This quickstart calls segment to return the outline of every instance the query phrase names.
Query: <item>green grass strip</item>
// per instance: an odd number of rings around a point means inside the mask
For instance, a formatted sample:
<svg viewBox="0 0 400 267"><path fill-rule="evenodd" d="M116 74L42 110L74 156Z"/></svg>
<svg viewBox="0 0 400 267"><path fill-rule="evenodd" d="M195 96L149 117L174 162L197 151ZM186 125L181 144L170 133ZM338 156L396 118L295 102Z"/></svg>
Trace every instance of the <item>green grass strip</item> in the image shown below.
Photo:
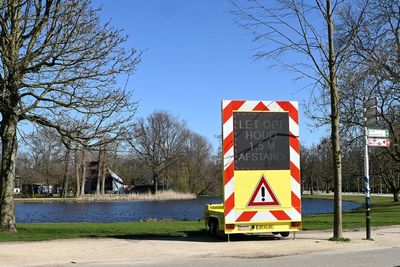
<svg viewBox="0 0 400 267"><path fill-rule="evenodd" d="M394 203L392 197L372 196L371 199L371 226L374 227L379 226L396 225L400 225L400 203ZM365 197L352 195L342 195L343 200L356 202L362 204L361 208L343 212L343 228L345 229L364 228L366 222L364 201L365 203ZM333 214L319 214L317 215L309 215L303 216L303 230L314 230L333 229ZM333 199L333 195L306 195L302 197L312 199L312 198L323 199Z"/></svg>
<svg viewBox="0 0 400 267"><path fill-rule="evenodd" d="M152 238L190 237L206 235L203 221L150 221L146 222L108 223L49 223L17 224L18 234L10 234L0 231L0 242L9 241L31 241L78 238L114 238L129 239ZM400 203L394 203L391 197L379 197L373 196L371 199L371 226L400 225ZM307 215L303 216L303 230L324 230L333 228L333 218L332 214L320 214L316 215ZM343 229L361 228L365 227L365 209L362 207L359 209L343 212ZM364 197L343 195L343 200L364 203ZM309 198L332 199L332 195L307 195L302 198Z"/></svg>
<svg viewBox="0 0 400 267"><path fill-rule="evenodd" d="M140 238L163 237L175 237L194 236L203 234L204 223L199 221L152 221L148 222L104 223L47 223L17 224L17 234L9 234L4 232L0 232L0 241L34 241L60 239L83 238L114 238L129 239Z"/></svg>

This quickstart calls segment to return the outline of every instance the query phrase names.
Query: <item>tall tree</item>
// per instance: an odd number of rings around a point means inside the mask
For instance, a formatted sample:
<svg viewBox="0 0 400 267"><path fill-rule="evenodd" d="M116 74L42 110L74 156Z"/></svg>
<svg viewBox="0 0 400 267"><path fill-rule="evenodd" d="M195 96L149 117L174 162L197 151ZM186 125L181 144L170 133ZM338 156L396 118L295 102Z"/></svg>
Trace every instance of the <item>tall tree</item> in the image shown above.
<svg viewBox="0 0 400 267"><path fill-rule="evenodd" d="M398 176L394 170L390 175L381 171L387 166L393 166L400 161L400 63L400 2L395 0L370 0L368 5L365 9L363 4L354 4L347 11L341 14L342 22L340 26L344 32L354 29L355 38L352 40L348 55L349 59L344 67L349 70L340 74L339 81L343 86L350 89L343 93L341 105L342 115L342 121L351 140L358 140L362 135L361 129L364 125L363 114L363 101L376 97L378 101L379 127L389 129L391 144L390 148L379 148L381 152L371 151L376 161L381 156L381 164L372 164L378 169L372 170L380 174L379 175L394 194L394 200L398 199L396 195ZM388 160L388 155L394 163Z"/></svg>
<svg viewBox="0 0 400 267"><path fill-rule="evenodd" d="M301 150L301 171L302 169L301 175L301 179L303 191L305 190L309 190L311 195L315 194L314 193L314 185L316 176L318 175L316 170L319 165L317 162L318 160L318 156L316 153L316 147L306 148L308 147L301 147L300 152Z"/></svg>
<svg viewBox="0 0 400 267"><path fill-rule="evenodd" d="M400 196L399 198L400 190L400 166L389 154L385 153L379 153L379 151L375 151L375 153L372 153L372 159L373 175L382 179L386 185L387 189L392 193L393 197L393 202L400 202Z"/></svg>
<svg viewBox="0 0 400 267"><path fill-rule="evenodd" d="M69 170L70 166L71 154L70 142L69 141L66 147L64 163L64 169L62 186L60 194L60 197L63 198L67 197L68 193L69 176L70 172Z"/></svg>
<svg viewBox="0 0 400 267"><path fill-rule="evenodd" d="M9 232L16 232L13 194L17 146L17 126L22 120L56 129L59 134L76 139L84 132L78 128L72 132L64 130L66 121L84 121L87 114L91 114L85 125L92 129L118 132L125 131L126 122L130 120L129 116L116 117L117 113L123 111L132 112L136 106L130 103L130 93L123 88L116 88L115 84L119 74L132 74L139 60L140 54L134 49L127 51L122 45L126 40L121 31L101 22L98 15L99 9L93 9L90 0L32 0L28 1L12 0L3 0L0 9L0 111L1 116L0 127L0 136L2 144L2 150L0 174L0 227ZM60 117L64 123L60 124Z"/></svg>
<svg viewBox="0 0 400 267"><path fill-rule="evenodd" d="M207 193L211 190L213 185L212 181L214 177L212 177L211 145L204 137L198 134L192 132L188 134L188 136L184 149L184 155L183 162L185 169L187 180L187 184L190 192L199 195Z"/></svg>
<svg viewBox="0 0 400 267"><path fill-rule="evenodd" d="M130 143L133 149L137 155L151 171L151 180L153 184L153 192L156 193L160 182L167 170L176 164L182 157L184 151L185 143L188 133L185 123L177 118L166 112L162 111L151 113L146 119L139 119L133 130L133 137Z"/></svg>
<svg viewBox="0 0 400 267"><path fill-rule="evenodd" d="M81 195L80 192L80 185L81 177L80 179L81 169L81 162L79 158L79 152L77 148L75 151L74 159L75 169L75 188L74 197L78 197Z"/></svg>
<svg viewBox="0 0 400 267"><path fill-rule="evenodd" d="M35 177L37 182L45 182L49 190L50 186L50 181L61 174L62 163L64 158L64 147L58 135L50 129L41 127L37 127L37 129L22 139L22 145L25 145L25 152L27 152L32 160L30 164L31 168L30 172L35 172L41 177ZM27 172L20 173L17 168L17 172L21 177L26 178ZM18 167L22 164L18 159Z"/></svg>
<svg viewBox="0 0 400 267"><path fill-rule="evenodd" d="M345 52L353 37L353 32L349 31L341 40L335 40L334 25L336 14L342 7L344 1L318 0L312 2L296 0L282 0L270 1L248 0L245 5L234 2L236 21L254 36L255 41L262 43L261 47L254 57L258 59L264 58L271 59L288 69L294 71L301 77L308 78L315 82L315 86L325 90L321 95L326 97L326 101L330 106L329 117L324 117L324 122L329 122L331 129L332 167L334 175L334 227L333 231L334 239L342 239L342 169L339 127L339 90L337 79ZM324 104L321 109L327 109Z"/></svg>
<svg viewBox="0 0 400 267"><path fill-rule="evenodd" d="M87 152L85 148L83 148L82 151L82 164L81 162L82 170L82 180L81 185L80 196L84 196L85 194L86 175L87 166Z"/></svg>

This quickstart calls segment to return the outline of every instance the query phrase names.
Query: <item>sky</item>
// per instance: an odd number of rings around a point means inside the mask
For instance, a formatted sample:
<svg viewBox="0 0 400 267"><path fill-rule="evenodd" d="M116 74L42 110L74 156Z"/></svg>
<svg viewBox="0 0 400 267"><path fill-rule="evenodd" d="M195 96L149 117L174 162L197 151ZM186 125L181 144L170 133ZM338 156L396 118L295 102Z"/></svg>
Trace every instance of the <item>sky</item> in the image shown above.
<svg viewBox="0 0 400 267"><path fill-rule="evenodd" d="M215 137L221 133L221 100L283 100L300 101L300 140L302 145L307 146L317 143L325 132L307 127L312 122L305 117L302 104L308 101L310 91L304 88L309 81L295 79L295 74L278 68L270 68L271 62L252 58L259 44L253 42L251 36L234 23L233 6L228 0L155 0L137 1L121 0L117 1L105 0L94 0L93 5L102 7L100 14L102 20L111 22L113 26L123 29L129 37L125 46L143 50L142 62L138 66L136 72L128 81L127 87L134 90L133 100L139 102L136 118L149 116L153 111L165 110L185 121L190 129L204 136L217 148L219 140Z"/></svg>

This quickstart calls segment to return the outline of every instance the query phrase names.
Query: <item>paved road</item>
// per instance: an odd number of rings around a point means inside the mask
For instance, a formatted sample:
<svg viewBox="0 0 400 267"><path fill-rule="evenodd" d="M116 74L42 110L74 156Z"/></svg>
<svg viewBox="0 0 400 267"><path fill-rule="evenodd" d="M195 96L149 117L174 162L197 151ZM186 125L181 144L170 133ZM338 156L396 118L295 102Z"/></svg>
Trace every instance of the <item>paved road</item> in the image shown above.
<svg viewBox="0 0 400 267"><path fill-rule="evenodd" d="M351 242L333 242L328 240L332 235L331 231L304 231L297 234L296 239L288 238L278 238L272 235L262 236L236 236L229 242L214 239L205 235L181 237L140 239L127 237L123 238L89 239L61 240L34 242L12 242L0 243L0 267L43 266L49 267L76 266L108 267L147 266L177 267L184 266L226 266L230 267L241 266L251 267L256 266L276 266L280 267L291 266L340 266L400 266L400 226L373 228L372 235L373 241L365 240L365 229L346 231L343 236L350 238Z"/></svg>
<svg viewBox="0 0 400 267"><path fill-rule="evenodd" d="M294 266L299 267L307 267L322 266L326 267L351 266L372 266L370 267L385 266L400 266L400 248L390 248L386 249L342 253L338 254L337 252L333 253L326 252L324 253L314 253L299 255L276 257L272 258L240 259L231 258L225 259L216 259L193 262L185 262L160 264L134 265L135 266L160 266L165 267L174 266L178 267L183 266L225 266L234 267L238 266L255 267L270 267L268 266L290 267Z"/></svg>
<svg viewBox="0 0 400 267"><path fill-rule="evenodd" d="M118 267L140 266L147 267L153 266L168 267L178 267L189 266L193 267L214 266L224 266L234 267L238 266L255 267L270 267L268 266L290 267L294 266L299 267L310 267L318 266L330 267L358 266L373 267L380 266L400 267L400 247L395 248L376 249L352 252L324 252L287 256L267 258L232 258L234 257L188 260L177 260L166 262L153 262L141 263L137 262L101 263L70 264L58 266L75 266L79 267L83 266L94 267L107 267L111 266Z"/></svg>

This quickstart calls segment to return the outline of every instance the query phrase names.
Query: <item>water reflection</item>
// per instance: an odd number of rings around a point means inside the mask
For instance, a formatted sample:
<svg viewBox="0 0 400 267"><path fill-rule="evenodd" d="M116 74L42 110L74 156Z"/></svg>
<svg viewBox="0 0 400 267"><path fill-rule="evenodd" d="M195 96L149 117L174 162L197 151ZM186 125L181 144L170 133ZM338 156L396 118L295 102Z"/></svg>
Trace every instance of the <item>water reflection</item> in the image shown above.
<svg viewBox="0 0 400 267"><path fill-rule="evenodd" d="M203 213L204 205L208 203L220 203L221 199L217 197L201 197L197 199L187 200L151 201L109 202L60 202L38 203L16 203L16 218L18 223L60 222L120 222L137 221L153 219L161 220L165 219L184 220L196 220L203 217ZM322 199L302 199L303 214L309 214L328 213L333 212L333 201ZM358 203L343 201L343 211L360 207Z"/></svg>

